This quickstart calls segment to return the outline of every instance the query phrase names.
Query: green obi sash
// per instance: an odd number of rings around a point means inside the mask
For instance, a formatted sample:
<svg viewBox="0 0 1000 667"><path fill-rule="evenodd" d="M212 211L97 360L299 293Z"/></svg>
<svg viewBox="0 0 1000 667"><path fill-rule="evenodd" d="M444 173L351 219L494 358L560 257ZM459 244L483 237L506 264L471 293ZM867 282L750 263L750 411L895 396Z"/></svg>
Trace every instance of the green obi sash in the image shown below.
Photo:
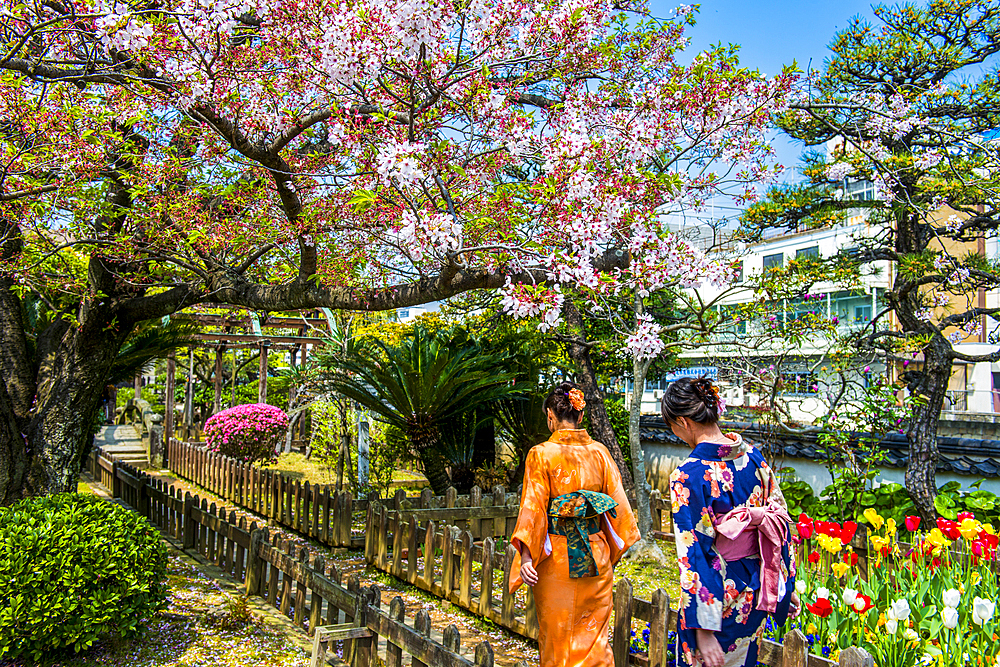
<svg viewBox="0 0 1000 667"><path fill-rule="evenodd" d="M599 575L589 540L589 535L602 532L601 515L606 512L612 517L616 517L617 502L607 495L599 492L581 490L562 495L551 500L548 511L549 521L549 534L566 536L569 565L569 577L574 578L590 577Z"/></svg>

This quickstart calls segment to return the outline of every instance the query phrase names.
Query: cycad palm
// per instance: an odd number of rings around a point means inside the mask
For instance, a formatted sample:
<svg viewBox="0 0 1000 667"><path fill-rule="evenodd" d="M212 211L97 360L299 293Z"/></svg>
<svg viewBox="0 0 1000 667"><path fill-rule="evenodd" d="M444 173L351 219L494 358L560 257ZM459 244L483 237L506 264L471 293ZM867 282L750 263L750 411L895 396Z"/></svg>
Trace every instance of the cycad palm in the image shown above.
<svg viewBox="0 0 1000 667"><path fill-rule="evenodd" d="M445 470L446 463L460 463L447 460L442 454L446 431L483 405L521 390L513 382L513 375L502 370L503 356L483 353L464 333L430 333L420 326L396 348L377 340L358 346L336 361L338 367L330 380L332 390L354 400L406 434L420 457L435 493L443 493L450 481Z"/></svg>

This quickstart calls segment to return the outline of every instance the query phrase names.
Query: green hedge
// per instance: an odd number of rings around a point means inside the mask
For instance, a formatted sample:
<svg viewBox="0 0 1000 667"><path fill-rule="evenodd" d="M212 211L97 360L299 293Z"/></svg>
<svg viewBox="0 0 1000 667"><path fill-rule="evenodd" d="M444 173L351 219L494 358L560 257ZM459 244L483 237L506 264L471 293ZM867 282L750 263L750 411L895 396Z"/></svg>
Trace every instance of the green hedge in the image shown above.
<svg viewBox="0 0 1000 667"><path fill-rule="evenodd" d="M143 518L122 507L93 496L60 494L26 499L0 511L0 658L29 657L35 659L65 650L82 651L102 637L130 637L136 633L144 619L166 606L165 582L167 555L157 530Z"/></svg>

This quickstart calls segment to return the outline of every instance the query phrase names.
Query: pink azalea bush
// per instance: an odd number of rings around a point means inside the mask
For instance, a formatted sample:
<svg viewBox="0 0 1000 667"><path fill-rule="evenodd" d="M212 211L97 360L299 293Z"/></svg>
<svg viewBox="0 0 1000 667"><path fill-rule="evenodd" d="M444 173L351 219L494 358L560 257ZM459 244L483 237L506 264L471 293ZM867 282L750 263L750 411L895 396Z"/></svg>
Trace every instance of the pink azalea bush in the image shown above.
<svg viewBox="0 0 1000 667"><path fill-rule="evenodd" d="M274 461L277 457L277 450L283 439L288 427L288 417L281 409L267 404L258 403L238 405L220 412L213 416L206 422L205 433L208 449L249 463L259 461Z"/></svg>

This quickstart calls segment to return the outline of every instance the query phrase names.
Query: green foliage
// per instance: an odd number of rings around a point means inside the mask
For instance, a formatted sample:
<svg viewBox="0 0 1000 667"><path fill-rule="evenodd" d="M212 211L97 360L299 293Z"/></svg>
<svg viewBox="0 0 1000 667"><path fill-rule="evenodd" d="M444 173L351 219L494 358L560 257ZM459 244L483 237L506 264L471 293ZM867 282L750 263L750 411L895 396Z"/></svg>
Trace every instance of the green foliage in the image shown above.
<svg viewBox="0 0 1000 667"><path fill-rule="evenodd" d="M143 518L122 507L90 495L60 494L26 499L0 510L0 617L0 658L38 658L69 650L80 652L102 637L129 637L137 634L144 619L165 607L167 554L157 531Z"/></svg>
<svg viewBox="0 0 1000 667"><path fill-rule="evenodd" d="M605 408L624 458L629 470L632 471L632 457L629 439L629 412L622 400L605 400Z"/></svg>
<svg viewBox="0 0 1000 667"><path fill-rule="evenodd" d="M935 501L935 508L940 515L948 519L955 520L959 512L971 512L976 518L985 523L991 523L995 526L1000 526L1000 500L995 494L979 488L983 479L970 486L974 489L970 491L963 491L957 481L951 481L941 487Z"/></svg>

